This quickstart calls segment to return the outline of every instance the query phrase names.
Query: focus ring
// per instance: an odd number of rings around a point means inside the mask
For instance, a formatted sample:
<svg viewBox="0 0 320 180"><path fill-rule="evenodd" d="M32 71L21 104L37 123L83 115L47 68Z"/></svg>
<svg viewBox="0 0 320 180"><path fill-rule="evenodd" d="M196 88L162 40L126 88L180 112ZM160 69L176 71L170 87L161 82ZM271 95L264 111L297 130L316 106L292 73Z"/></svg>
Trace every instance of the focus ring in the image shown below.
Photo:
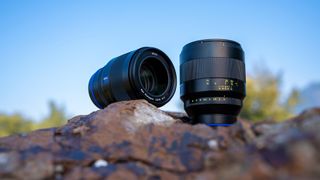
<svg viewBox="0 0 320 180"><path fill-rule="evenodd" d="M188 61L180 66L181 71L180 72L180 84L187 81L196 79L218 77L228 78L242 80L240 81L245 81L245 66L244 62L236 59L230 58L221 58L211 57L213 58L208 58L194 59L190 61ZM218 67L220 68L215 68Z"/></svg>

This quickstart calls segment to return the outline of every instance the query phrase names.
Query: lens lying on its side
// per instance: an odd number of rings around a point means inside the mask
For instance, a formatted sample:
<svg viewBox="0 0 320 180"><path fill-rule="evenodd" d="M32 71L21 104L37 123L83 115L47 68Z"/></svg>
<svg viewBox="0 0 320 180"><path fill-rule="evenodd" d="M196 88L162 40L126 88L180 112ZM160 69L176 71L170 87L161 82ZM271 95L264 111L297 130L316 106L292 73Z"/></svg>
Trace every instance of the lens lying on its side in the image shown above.
<svg viewBox="0 0 320 180"><path fill-rule="evenodd" d="M165 53L158 49L149 47L144 47L120 56L113 59L105 66L92 75L89 82L89 94L91 99L96 106L101 109L113 102L125 100L144 99L158 107L162 106L170 100L174 94L176 87L176 76L173 64Z"/></svg>
<svg viewBox="0 0 320 180"><path fill-rule="evenodd" d="M216 126L229 125L235 122L238 115L242 107L242 102L245 96L245 83L246 81L245 72L244 53L240 44L234 41L221 39L209 39L192 42L184 46L180 56L180 92L181 98L184 103L184 107L188 115L192 117L193 123L204 123L211 126Z"/></svg>

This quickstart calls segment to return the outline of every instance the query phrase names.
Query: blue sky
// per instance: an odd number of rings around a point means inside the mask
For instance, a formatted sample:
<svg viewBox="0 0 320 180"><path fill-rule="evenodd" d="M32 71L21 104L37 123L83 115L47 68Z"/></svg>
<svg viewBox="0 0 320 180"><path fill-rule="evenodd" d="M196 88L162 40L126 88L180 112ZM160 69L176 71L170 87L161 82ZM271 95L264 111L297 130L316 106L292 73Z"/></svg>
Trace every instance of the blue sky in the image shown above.
<svg viewBox="0 0 320 180"><path fill-rule="evenodd" d="M172 59L178 74L179 64L179 56L182 46L191 41L207 38L226 38L235 40L241 43L246 53L246 59L247 73L253 72L255 66L266 66L274 72L282 74L283 86L283 91L287 92L293 87L302 88L315 81L320 81L319 61L320 25L320 1L277 0L264 2L243 0L213 1L215 0L183 1L128 1L118 0L113 2L105 1L27 1L1 0L0 7L0 112L7 113L19 112L29 117L37 120L46 115L48 111L47 102L53 100L65 107L69 115L86 114L97 109L90 100L87 90L88 79L99 68L103 66L112 58L143 46L154 46L164 51ZM171 102L162 109L176 110L179 99L179 88Z"/></svg>

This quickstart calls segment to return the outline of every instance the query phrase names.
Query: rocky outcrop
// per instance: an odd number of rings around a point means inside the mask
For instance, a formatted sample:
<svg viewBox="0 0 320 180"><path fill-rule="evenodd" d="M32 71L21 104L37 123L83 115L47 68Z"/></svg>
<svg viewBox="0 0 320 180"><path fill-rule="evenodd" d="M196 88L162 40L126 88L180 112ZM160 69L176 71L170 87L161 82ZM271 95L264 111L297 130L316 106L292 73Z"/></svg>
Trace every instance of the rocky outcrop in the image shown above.
<svg viewBox="0 0 320 180"><path fill-rule="evenodd" d="M100 179L104 178L117 179L318 179L320 175L320 132L320 109L313 109L305 112L297 117L281 123L265 123L253 124L244 120L239 120L234 126L213 128L201 124L195 125L182 123L189 120L183 113L169 113L162 111L142 100L113 103L104 109L84 116L77 116L69 120L67 124L61 127L39 130L29 133L0 138L0 179Z"/></svg>

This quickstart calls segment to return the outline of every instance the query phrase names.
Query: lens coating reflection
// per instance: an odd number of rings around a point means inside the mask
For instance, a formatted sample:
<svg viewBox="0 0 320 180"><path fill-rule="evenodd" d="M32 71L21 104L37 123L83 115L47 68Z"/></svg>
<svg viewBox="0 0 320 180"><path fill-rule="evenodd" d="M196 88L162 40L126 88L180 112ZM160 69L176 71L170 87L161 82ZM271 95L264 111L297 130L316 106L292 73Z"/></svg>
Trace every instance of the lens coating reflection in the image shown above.
<svg viewBox="0 0 320 180"><path fill-rule="evenodd" d="M141 66L140 71L140 78L142 85L146 92L147 92L153 95L158 96L164 93L168 86L168 73L165 67L161 62L161 61L155 58L148 58L146 59L145 59Z"/></svg>

